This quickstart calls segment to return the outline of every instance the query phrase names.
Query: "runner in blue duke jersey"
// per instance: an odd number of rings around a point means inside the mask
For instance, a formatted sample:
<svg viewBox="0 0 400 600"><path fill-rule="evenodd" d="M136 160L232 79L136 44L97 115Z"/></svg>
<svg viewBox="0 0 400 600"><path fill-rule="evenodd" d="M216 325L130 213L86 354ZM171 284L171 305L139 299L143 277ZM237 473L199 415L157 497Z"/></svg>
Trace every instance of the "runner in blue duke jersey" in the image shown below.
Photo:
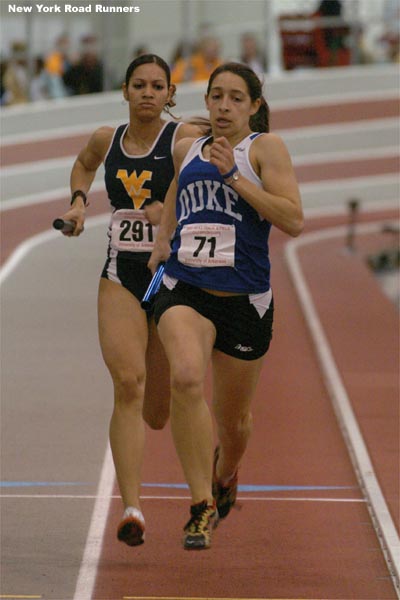
<svg viewBox="0 0 400 600"><path fill-rule="evenodd" d="M153 272L160 261L166 261L163 282L155 302L155 317L171 370L171 425L175 444L192 497L191 516L184 529L183 546L187 549L201 549L210 547L212 529L220 519L226 517L236 500L239 465L246 448L252 427L251 403L272 335L273 308L268 241L271 225L293 236L299 235L303 227L303 215L298 187L288 152L280 137L269 132L268 109L258 77L249 67L238 63L226 63L215 70L209 80L206 97L212 130L212 136L178 142L174 151L175 177L167 195L158 236L149 264ZM204 395L204 379L210 360L213 368L213 408L217 426L218 442L214 452L212 420Z"/></svg>
<svg viewBox="0 0 400 600"><path fill-rule="evenodd" d="M168 363L153 320L140 306L141 299L151 279L151 273L147 265L154 243L166 193L174 174L172 155L175 144L182 138L199 136L203 132L197 125L162 119L162 112L175 105L174 100L175 86L171 85L169 67L161 57L151 54L138 57L128 67L123 88L123 95L129 106L129 122L116 128L101 127L94 132L85 148L79 153L71 172L72 207L63 217L76 223L72 236L80 235L84 226L86 197L99 166L104 162L106 187L112 211L108 233L109 240L106 262L100 279L98 301L98 318L100 343L104 359L112 377L114 388L114 408L110 425L110 441L119 486L125 510L118 528L118 539L131 546L142 544L145 536L145 522L140 506L140 478L145 434L143 417L152 428L161 429L168 419L170 395Z"/></svg>

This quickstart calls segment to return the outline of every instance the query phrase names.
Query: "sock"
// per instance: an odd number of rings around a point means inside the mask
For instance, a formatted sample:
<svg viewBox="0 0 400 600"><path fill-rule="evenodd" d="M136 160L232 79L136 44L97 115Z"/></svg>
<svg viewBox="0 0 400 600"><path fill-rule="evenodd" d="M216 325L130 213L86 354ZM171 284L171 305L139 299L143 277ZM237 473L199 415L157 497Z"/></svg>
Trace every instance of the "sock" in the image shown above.
<svg viewBox="0 0 400 600"><path fill-rule="evenodd" d="M123 516L123 520L124 519L131 517L132 517L140 521L144 526L145 522L144 517L141 511L135 507L129 506L125 509Z"/></svg>

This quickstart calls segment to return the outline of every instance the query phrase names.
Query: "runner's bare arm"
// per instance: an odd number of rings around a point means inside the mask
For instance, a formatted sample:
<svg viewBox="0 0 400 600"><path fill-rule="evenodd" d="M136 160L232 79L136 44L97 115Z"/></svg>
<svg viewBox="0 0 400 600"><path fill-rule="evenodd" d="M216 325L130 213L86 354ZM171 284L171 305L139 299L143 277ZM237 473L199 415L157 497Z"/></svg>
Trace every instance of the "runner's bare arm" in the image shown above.
<svg viewBox="0 0 400 600"><path fill-rule="evenodd" d="M107 127L101 127L95 131L84 148L79 153L72 168L70 179L71 192L73 192L78 189L86 193L88 192L92 183L98 168L104 159L111 142L113 132L113 128Z"/></svg>
<svg viewBox="0 0 400 600"><path fill-rule="evenodd" d="M167 260L170 254L170 241L177 225L176 216L177 177L179 173L181 164L189 149L193 142L192 138L185 138L176 143L173 156L174 160L175 176L171 183L165 198L160 225L153 251L149 260L148 265L153 274L156 270L159 263Z"/></svg>
<svg viewBox="0 0 400 600"><path fill-rule="evenodd" d="M73 165L70 177L70 181L71 193L79 190L87 194L95 177L98 168L103 161L110 145L114 129L109 127L101 127L94 132L90 138L87 144L79 153ZM70 208L61 218L67 221L74 221L76 225L73 231L64 232L64 235L71 236L77 236L81 234L84 228L85 212L85 204L81 196L77 196Z"/></svg>
<svg viewBox="0 0 400 600"><path fill-rule="evenodd" d="M148 267L151 271L154 274L160 262L163 262L167 260L170 254L170 240L176 227L175 207L177 187L177 182L174 177L170 185L164 201L160 224L153 250L148 263Z"/></svg>
<svg viewBox="0 0 400 600"><path fill-rule="evenodd" d="M303 214L298 186L289 154L285 145L279 136L270 133L262 135L255 139L250 149L249 158L254 169L260 178L263 185L262 189L242 175L238 180L229 183L259 214L275 226L293 237L300 234L303 228ZM215 164L221 173L228 173L234 165L233 150L226 138L221 137L216 139L211 148L210 161Z"/></svg>

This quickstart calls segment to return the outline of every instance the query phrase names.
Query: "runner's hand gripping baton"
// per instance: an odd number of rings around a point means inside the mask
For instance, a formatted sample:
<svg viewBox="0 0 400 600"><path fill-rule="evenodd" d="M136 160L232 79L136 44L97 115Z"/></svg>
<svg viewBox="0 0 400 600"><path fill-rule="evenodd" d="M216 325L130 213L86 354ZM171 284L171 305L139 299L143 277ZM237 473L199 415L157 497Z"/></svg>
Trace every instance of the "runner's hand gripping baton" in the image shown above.
<svg viewBox="0 0 400 600"><path fill-rule="evenodd" d="M141 306L144 310L148 311L151 307L155 296L159 289L161 284L164 272L165 266L162 262L158 267L154 274L146 291L141 301Z"/></svg>
<svg viewBox="0 0 400 600"><path fill-rule="evenodd" d="M72 232L75 228L76 224L74 221L66 220L60 219L62 218L58 218L53 221L53 228L60 231L64 233L68 233Z"/></svg>

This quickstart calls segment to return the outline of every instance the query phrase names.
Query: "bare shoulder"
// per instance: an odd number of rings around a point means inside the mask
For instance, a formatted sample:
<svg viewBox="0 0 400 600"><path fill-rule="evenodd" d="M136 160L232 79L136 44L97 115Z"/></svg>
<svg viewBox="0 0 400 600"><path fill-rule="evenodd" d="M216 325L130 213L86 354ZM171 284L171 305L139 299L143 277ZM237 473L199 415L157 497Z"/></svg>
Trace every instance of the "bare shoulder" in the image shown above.
<svg viewBox="0 0 400 600"><path fill-rule="evenodd" d="M178 173L181 165L186 155L194 142L194 138L184 138L178 141L177 141L174 148L173 157L175 169L175 172Z"/></svg>
<svg viewBox="0 0 400 600"><path fill-rule="evenodd" d="M254 141L253 146L258 149L258 148L263 150L267 149L271 150L272 149L278 150L277 151L286 149L286 146L282 138L278 135L274 133L264 133L256 137Z"/></svg>
<svg viewBox="0 0 400 600"><path fill-rule="evenodd" d="M193 119L192 122L183 122L181 126L179 127L177 132L176 139L179 140L185 138L196 138L201 137L208 134L209 130L209 122L204 119L204 123L198 119Z"/></svg>
<svg viewBox="0 0 400 600"><path fill-rule="evenodd" d="M90 145L98 150L104 149L107 150L111 142L115 129L111 127L107 126L103 126L95 130L90 139L89 142Z"/></svg>
<svg viewBox="0 0 400 600"><path fill-rule="evenodd" d="M115 129L107 126L102 126L93 132L88 141L86 147L83 148L79 155L81 161L88 165L93 165L102 162L109 148Z"/></svg>
<svg viewBox="0 0 400 600"><path fill-rule="evenodd" d="M290 162L290 158L288 150L285 143L281 137L274 133L264 133L255 139L250 149L250 159L259 164L271 163L279 161L280 162Z"/></svg>
<svg viewBox="0 0 400 600"><path fill-rule="evenodd" d="M78 159L87 169L96 170L105 157L111 142L115 130L112 127L104 126L95 130L90 137L87 143L78 154Z"/></svg>
<svg viewBox="0 0 400 600"><path fill-rule="evenodd" d="M183 159L189 150L195 140L191 137L185 137L185 138L178 140L175 145L174 152L174 157L175 157L179 160L183 160Z"/></svg>

